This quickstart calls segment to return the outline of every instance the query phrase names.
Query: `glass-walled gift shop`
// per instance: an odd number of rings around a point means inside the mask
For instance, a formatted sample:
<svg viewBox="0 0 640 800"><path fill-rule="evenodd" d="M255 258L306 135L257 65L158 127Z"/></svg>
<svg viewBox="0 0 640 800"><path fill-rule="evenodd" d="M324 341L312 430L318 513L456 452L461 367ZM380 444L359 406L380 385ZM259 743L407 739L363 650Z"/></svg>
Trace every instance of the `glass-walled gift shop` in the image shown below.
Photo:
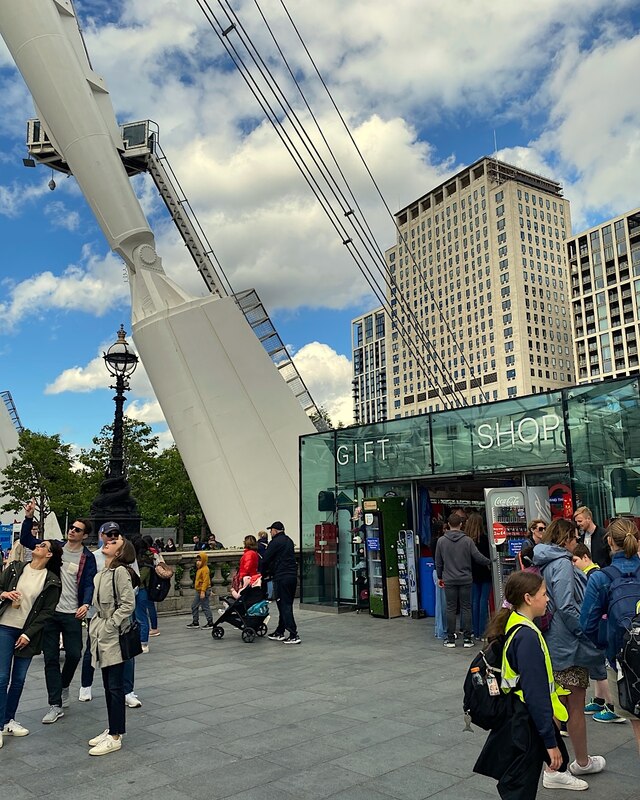
<svg viewBox="0 0 640 800"><path fill-rule="evenodd" d="M497 560L494 582L496 593L514 566L531 518L571 517L574 509L586 504L599 525L620 514L640 518L640 399L638 378L626 378L482 405L302 436L300 444L302 603L312 606L364 610L382 618L416 613L422 607L418 585L430 579L421 566L428 559L432 533L454 508L482 513Z"/></svg>

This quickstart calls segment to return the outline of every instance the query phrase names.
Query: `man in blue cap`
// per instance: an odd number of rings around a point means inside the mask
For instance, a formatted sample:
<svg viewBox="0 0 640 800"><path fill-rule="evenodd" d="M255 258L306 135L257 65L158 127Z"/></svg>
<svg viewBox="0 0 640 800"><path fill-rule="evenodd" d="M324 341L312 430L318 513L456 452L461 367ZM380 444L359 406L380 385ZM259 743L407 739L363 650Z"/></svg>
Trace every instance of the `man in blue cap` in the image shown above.
<svg viewBox="0 0 640 800"><path fill-rule="evenodd" d="M279 618L277 628L268 638L275 641L279 641L289 645L296 645L301 643L293 613L293 605L297 584L297 566L293 541L285 533L283 522L275 521L268 528L271 534L271 540L264 553L260 567L263 576L271 576L274 581L274 592L279 613ZM285 638L285 631L289 631L289 636Z"/></svg>

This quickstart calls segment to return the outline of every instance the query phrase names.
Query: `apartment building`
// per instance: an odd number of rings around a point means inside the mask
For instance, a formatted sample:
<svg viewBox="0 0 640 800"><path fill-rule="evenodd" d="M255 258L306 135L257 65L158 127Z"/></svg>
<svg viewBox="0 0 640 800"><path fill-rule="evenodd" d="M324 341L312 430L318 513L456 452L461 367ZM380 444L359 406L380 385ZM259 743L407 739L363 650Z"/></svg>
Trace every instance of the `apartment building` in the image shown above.
<svg viewBox="0 0 640 800"><path fill-rule="evenodd" d="M363 424L380 421L387 419L386 328L386 316L382 306L352 320L352 345L354 421Z"/></svg>
<svg viewBox="0 0 640 800"><path fill-rule="evenodd" d="M385 252L391 278L387 295L392 309L392 324L387 326L387 380L389 396L389 419L458 406L463 401L474 404L551 390L573 384L575 375L571 331L569 279L566 260L566 241L571 231L570 208L559 183L486 156L463 170L395 214L399 231L396 244ZM402 331L416 344L420 358L403 340ZM416 333L416 321L424 329L426 336Z"/></svg>
<svg viewBox="0 0 640 800"><path fill-rule="evenodd" d="M640 207L567 239L567 248L571 285L574 343L578 383L588 383L610 377L632 376L639 373L638 343L640 339Z"/></svg>

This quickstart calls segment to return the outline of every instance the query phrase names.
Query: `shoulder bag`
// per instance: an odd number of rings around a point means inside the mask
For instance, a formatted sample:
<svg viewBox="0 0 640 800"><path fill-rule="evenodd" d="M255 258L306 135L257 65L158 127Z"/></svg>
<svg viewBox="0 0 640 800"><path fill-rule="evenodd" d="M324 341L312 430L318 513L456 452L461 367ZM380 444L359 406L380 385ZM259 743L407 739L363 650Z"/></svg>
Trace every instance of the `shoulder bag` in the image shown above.
<svg viewBox="0 0 640 800"><path fill-rule="evenodd" d="M119 629L119 642L123 660L127 661L141 654L142 650L139 625L133 616L128 619L128 624L125 630ZM115 570L112 571L112 586L115 610L119 607L116 590L115 581Z"/></svg>

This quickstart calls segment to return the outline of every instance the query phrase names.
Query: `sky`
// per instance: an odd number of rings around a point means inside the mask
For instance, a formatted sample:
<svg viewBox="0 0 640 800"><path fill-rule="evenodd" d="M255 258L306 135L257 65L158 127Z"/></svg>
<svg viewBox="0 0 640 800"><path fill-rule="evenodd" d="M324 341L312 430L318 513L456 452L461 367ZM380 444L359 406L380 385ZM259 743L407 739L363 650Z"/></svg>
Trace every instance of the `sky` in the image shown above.
<svg viewBox="0 0 640 800"><path fill-rule="evenodd" d="M574 233L640 205L640 94L634 88L640 62L640 12L636 0L532 0L528 2L464 0L324 1L239 0L209 4L225 27L231 7L311 130L311 124L260 15L262 11L302 88L382 250L395 243L395 229L284 11L290 14L392 211L400 209L476 159L490 154L561 182L571 203ZM227 55L196 0L74 0L94 70L105 79L119 123L152 118L159 126L161 144L234 289L256 288L317 403L325 406L334 422L352 422L350 319L378 304L335 231ZM24 168L26 120L35 115L30 95L0 39L0 327L1 389L11 391L23 424L83 448L114 415L103 356L122 322L130 333L129 290L122 264L110 251L73 178L55 174L56 190L49 190L50 170ZM147 175L133 180L168 275L196 296L207 291ZM151 424L165 445L172 441L142 364L133 377L127 413Z"/></svg>

